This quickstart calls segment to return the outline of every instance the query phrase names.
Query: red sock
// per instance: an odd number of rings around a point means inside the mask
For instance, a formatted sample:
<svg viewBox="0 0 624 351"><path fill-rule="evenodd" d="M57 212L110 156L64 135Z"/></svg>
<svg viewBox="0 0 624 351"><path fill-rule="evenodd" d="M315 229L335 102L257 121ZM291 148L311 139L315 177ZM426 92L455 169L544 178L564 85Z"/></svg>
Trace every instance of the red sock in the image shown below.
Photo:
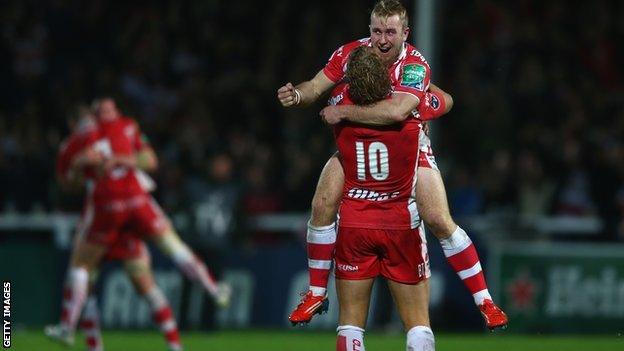
<svg viewBox="0 0 624 351"><path fill-rule="evenodd" d="M171 308L166 298L160 289L155 286L145 296L152 313L153 320L165 337L168 346L170 350L181 350L182 348L180 340L179 332L176 321Z"/></svg>
<svg viewBox="0 0 624 351"><path fill-rule="evenodd" d="M81 322L80 323L80 327L85 334L85 339L88 351L98 351L103 350L103 343L101 335L99 312L97 305L97 301L94 296L89 296L86 301Z"/></svg>
<svg viewBox="0 0 624 351"><path fill-rule="evenodd" d="M316 296L325 295L327 287L333 259L336 238L335 223L328 226L320 227L315 227L308 223L307 242L308 265L310 289Z"/></svg>
<svg viewBox="0 0 624 351"><path fill-rule="evenodd" d="M164 335L169 348L173 350L177 349L181 349L180 337L176 322L173 316L171 308L167 305L153 313L153 319L155 323L159 328Z"/></svg>
<svg viewBox="0 0 624 351"><path fill-rule="evenodd" d="M463 229L458 227L449 238L440 240L444 253L449 263L462 280L472 295L476 304L481 305L484 299L491 299L487 286L478 255L474 245Z"/></svg>
<svg viewBox="0 0 624 351"><path fill-rule="evenodd" d="M67 281L64 288L63 294L62 309L60 321L64 328L72 332L75 330L79 318L86 299L88 286L88 272L82 268L70 268L68 275Z"/></svg>

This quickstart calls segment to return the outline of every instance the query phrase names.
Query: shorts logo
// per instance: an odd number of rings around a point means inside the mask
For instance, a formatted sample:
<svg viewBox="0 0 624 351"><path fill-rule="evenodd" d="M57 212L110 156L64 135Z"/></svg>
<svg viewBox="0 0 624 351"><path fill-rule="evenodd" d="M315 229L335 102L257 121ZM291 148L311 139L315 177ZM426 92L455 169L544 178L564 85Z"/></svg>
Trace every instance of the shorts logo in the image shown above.
<svg viewBox="0 0 624 351"><path fill-rule="evenodd" d="M430 105L434 110L438 110L438 109L440 106L440 102L437 96L435 95L431 95L431 98Z"/></svg>
<svg viewBox="0 0 624 351"><path fill-rule="evenodd" d="M353 266L345 264L338 264L337 267L337 269L341 271L354 272L359 270L359 266Z"/></svg>
<svg viewBox="0 0 624 351"><path fill-rule="evenodd" d="M424 84L426 69L423 65L417 64L408 64L403 67L403 72L401 80L401 86L410 87L422 91L424 90Z"/></svg>

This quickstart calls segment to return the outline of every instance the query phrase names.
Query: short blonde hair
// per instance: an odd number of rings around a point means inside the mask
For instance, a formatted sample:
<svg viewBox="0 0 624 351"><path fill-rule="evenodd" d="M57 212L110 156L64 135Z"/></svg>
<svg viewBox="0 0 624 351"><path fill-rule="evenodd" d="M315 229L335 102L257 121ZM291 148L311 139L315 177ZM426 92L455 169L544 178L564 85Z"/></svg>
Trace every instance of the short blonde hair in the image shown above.
<svg viewBox="0 0 624 351"><path fill-rule="evenodd" d="M399 0L379 0L375 5L370 15L379 18L387 18L396 15L398 15L401 22L404 28L409 28L409 23L406 9Z"/></svg>
<svg viewBox="0 0 624 351"><path fill-rule="evenodd" d="M349 84L348 91L353 102L358 105L368 105L384 99L391 93L391 81L387 71L387 67L382 61L380 57L376 55L372 48L365 46L360 46L352 51L350 55L345 76Z"/></svg>

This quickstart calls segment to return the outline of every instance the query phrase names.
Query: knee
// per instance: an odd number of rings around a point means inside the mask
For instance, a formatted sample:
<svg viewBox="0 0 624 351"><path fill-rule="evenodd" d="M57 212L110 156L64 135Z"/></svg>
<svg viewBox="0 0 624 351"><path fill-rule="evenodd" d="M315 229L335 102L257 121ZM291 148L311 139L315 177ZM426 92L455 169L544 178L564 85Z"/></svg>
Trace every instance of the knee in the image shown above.
<svg viewBox="0 0 624 351"><path fill-rule="evenodd" d="M423 220L432 232L438 239L442 239L447 237L451 235L457 226L448 212L444 211L438 211L427 214L427 216L423 216Z"/></svg>

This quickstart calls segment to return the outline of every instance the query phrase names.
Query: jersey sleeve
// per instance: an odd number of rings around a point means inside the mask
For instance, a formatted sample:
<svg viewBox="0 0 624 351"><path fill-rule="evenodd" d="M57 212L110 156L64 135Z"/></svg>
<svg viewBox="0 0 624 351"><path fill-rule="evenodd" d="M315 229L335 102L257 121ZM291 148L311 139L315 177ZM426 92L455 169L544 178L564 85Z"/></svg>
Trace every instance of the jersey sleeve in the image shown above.
<svg viewBox="0 0 624 351"><path fill-rule="evenodd" d="M145 134L143 134L140 128L140 127L136 121L133 121L133 122L135 129L135 133L133 134L133 138L132 142L135 150L139 151L146 147L150 146L149 142Z"/></svg>
<svg viewBox="0 0 624 351"><path fill-rule="evenodd" d="M344 46L341 47L334 51L327 63L323 69L323 73L333 82L336 83L343 79L344 75L344 65L345 61L344 52Z"/></svg>
<svg viewBox="0 0 624 351"><path fill-rule="evenodd" d="M429 86L431 74L428 64L414 57L409 57L401 68L400 76L393 92L408 93L416 97L422 101L425 93Z"/></svg>
<svg viewBox="0 0 624 351"><path fill-rule="evenodd" d="M420 103L418 107L418 111L420 116L420 119L424 121L436 119L443 115L446 108L444 98L441 93L427 91L424 95L424 99Z"/></svg>

